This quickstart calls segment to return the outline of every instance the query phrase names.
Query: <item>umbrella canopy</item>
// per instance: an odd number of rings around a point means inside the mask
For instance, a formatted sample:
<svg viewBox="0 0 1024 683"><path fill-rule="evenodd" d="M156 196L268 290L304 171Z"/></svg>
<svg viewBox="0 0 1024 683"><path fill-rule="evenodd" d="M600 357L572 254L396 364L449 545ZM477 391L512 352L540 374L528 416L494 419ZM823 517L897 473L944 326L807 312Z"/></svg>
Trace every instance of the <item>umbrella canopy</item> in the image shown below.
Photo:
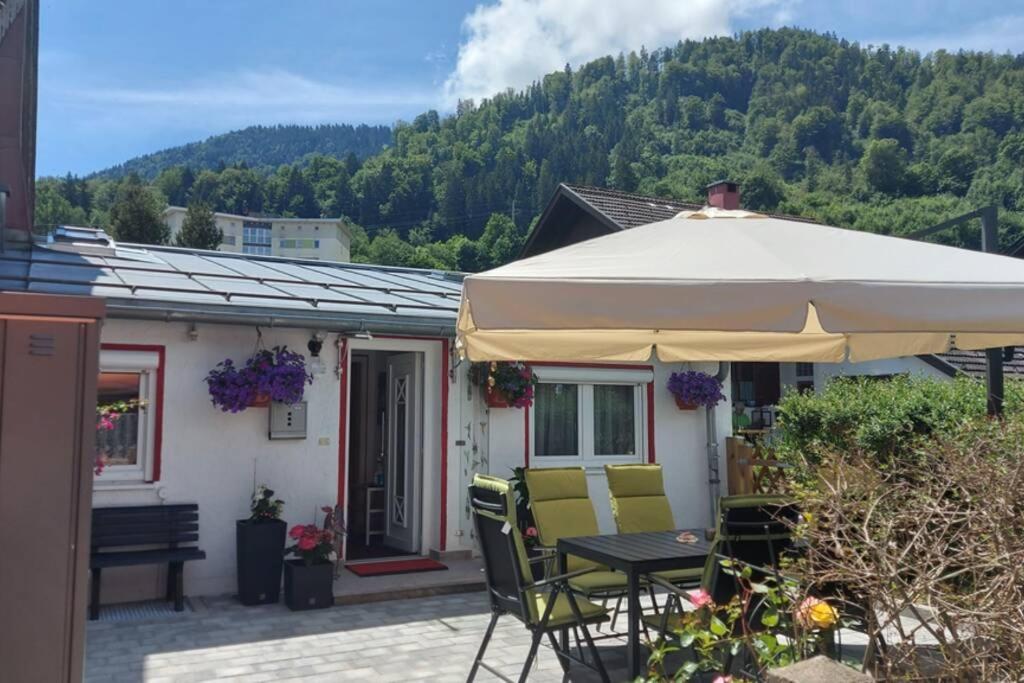
<svg viewBox="0 0 1024 683"><path fill-rule="evenodd" d="M752 213L706 209L576 244L466 278L458 323L459 347L472 360L647 360L655 348L662 361L858 361L915 354L1024 344L1024 260Z"/></svg>

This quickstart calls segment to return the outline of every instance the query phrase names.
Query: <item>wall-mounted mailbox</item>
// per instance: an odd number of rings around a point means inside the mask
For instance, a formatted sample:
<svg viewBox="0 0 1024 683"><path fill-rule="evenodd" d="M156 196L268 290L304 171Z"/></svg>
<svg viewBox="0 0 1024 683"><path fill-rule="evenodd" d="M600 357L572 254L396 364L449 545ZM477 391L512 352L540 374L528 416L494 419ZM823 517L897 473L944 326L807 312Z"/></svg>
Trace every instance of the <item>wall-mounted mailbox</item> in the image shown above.
<svg viewBox="0 0 1024 683"><path fill-rule="evenodd" d="M269 439L304 439L307 435L307 405L305 401L294 405L272 401L269 412Z"/></svg>

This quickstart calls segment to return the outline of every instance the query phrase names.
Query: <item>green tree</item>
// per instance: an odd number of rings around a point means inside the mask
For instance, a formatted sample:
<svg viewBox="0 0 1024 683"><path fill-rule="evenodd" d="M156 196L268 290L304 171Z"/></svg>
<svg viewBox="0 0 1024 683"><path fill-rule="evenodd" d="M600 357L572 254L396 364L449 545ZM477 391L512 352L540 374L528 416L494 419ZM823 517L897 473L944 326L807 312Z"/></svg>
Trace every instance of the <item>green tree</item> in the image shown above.
<svg viewBox="0 0 1024 683"><path fill-rule="evenodd" d="M189 203L187 211L180 230L176 237L177 246L199 249L216 250L223 241L223 232L216 224L214 213L207 204L197 202Z"/></svg>
<svg viewBox="0 0 1024 683"><path fill-rule="evenodd" d="M898 194L903 190L907 177L907 156L905 151L897 140L888 138L869 142L859 164L859 170L868 186L874 191L890 194Z"/></svg>
<svg viewBox="0 0 1024 683"><path fill-rule="evenodd" d="M49 231L57 225L76 225L83 226L88 224L87 212L83 208L74 206L68 201L54 181L50 180L43 180L36 183L34 224Z"/></svg>
<svg viewBox="0 0 1024 683"><path fill-rule="evenodd" d="M138 176L130 175L121 183L109 212L110 230L117 241L147 244L166 244L170 237L170 230L163 220L161 214L162 207L153 191L142 183Z"/></svg>

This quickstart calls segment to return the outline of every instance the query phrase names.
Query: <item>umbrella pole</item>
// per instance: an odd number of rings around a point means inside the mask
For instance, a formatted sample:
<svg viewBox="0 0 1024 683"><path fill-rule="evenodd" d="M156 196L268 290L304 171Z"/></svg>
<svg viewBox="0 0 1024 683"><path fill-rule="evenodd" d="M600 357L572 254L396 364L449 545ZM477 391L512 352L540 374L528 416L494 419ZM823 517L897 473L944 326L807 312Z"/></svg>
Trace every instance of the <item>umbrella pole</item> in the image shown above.
<svg viewBox="0 0 1024 683"><path fill-rule="evenodd" d="M1004 390L1003 349L986 349L986 374L987 408L989 416L1001 417L1003 413ZM988 253L998 253L998 227L997 208L992 205L981 210L982 238L982 251Z"/></svg>

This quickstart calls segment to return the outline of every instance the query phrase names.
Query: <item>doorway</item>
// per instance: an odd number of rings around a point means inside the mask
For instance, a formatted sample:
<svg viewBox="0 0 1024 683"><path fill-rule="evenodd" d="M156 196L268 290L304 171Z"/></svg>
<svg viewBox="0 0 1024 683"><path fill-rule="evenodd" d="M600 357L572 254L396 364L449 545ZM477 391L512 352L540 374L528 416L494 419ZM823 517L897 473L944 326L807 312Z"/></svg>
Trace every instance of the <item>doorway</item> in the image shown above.
<svg viewBox="0 0 1024 683"><path fill-rule="evenodd" d="M346 560L350 562L417 555L421 553L423 406L423 352L353 349L350 368L349 425L347 500L348 535L346 541Z"/></svg>

